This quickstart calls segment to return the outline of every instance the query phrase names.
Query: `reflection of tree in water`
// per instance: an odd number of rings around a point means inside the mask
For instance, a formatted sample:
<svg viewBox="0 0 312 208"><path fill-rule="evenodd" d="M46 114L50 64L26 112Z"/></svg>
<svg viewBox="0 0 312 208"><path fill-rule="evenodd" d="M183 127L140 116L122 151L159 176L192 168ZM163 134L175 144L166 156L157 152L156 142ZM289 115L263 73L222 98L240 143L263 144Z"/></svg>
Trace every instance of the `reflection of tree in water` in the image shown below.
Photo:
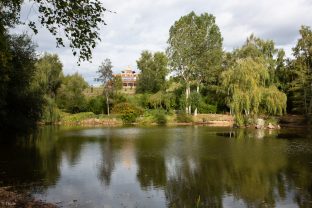
<svg viewBox="0 0 312 208"><path fill-rule="evenodd" d="M290 179L285 179L285 171L287 167L287 154L285 151L287 145L286 141L274 139L274 133L269 138L257 139L259 137L256 131L239 131L234 138L228 138L212 137L208 138L198 137L196 143L193 138L183 138L182 142L178 139L173 142L180 142L175 148L164 151L169 145L163 145L163 141L154 142L154 139L147 139L137 140L137 162L139 167L137 175L142 187L159 186L164 187L168 206L171 207L194 207L199 197L201 207L222 207L223 200L224 196L230 196L237 200L242 200L249 207L259 207L263 206L274 207L276 204L276 200L285 199L289 190L288 183ZM169 154L171 159L174 157L175 162L168 165L163 157ZM303 178L301 183L312 181L307 178ZM305 193L311 193L311 190L305 190ZM301 198L307 195L300 193ZM194 142L197 147L192 149ZM310 195L303 200L309 200ZM311 176L311 173L305 176ZM173 144L169 147L173 148Z"/></svg>
<svg viewBox="0 0 312 208"><path fill-rule="evenodd" d="M137 178L140 184L143 189L154 188L160 188L165 186L167 178L165 161L164 157L165 155L164 151L167 144L168 139L165 134L161 134L157 133L151 133L143 137L136 139L136 148L137 152L136 154L138 167L137 174Z"/></svg>
<svg viewBox="0 0 312 208"><path fill-rule="evenodd" d="M274 139L269 139L269 138L261 140L254 139L253 133L257 133L257 131L252 131L251 134L245 131L239 131L237 136L231 146L231 157L224 168L226 171L225 184L228 188L228 192L234 195L235 198L243 199L247 205L254 206L252 205L259 206L263 205L274 206L275 204L275 198L278 196L283 198L285 187L285 181L283 181L281 175L287 164L286 153L283 151L286 147L284 142ZM279 187L279 192L274 191Z"/></svg>
<svg viewBox="0 0 312 208"><path fill-rule="evenodd" d="M217 160L218 154L217 150L222 146L223 149L228 147L226 145L222 145L217 141L209 140L209 145L207 146L201 142L207 142L201 138L200 133L198 129L194 129L190 132L180 139L176 140L177 145L171 145L174 149L169 151L176 153L172 155L175 157L176 162L168 168L171 172L165 189L165 193L169 207L194 207L199 199L201 206L208 207L218 207L222 206L222 197L224 190L222 178L222 167L223 169L222 161Z"/></svg>
<svg viewBox="0 0 312 208"><path fill-rule="evenodd" d="M125 144L127 143L127 137L123 135L116 135L114 134L114 130L112 130L112 134L109 130L108 132L105 136L105 138L100 139L101 157L102 157L101 162L98 169L99 170L98 175L98 177L102 183L103 183L107 186L109 186L111 181L111 177L115 167L116 158L119 154L120 156L120 151L125 148Z"/></svg>
<svg viewBox="0 0 312 208"><path fill-rule="evenodd" d="M312 207L312 144L311 137L308 139L300 139L302 140L298 148L297 144L297 149L289 154L288 157L289 164L286 173L286 177L290 187L295 190L295 194L294 199L299 207ZM288 141L290 147L297 142L296 141Z"/></svg>
<svg viewBox="0 0 312 208"><path fill-rule="evenodd" d="M36 135L23 138L13 143L0 146L0 155L1 161L7 161L0 165L1 186L4 185L9 185L19 189L28 190L29 188L34 189L37 191L43 191L44 188L55 184L60 174L59 166L61 158L55 148L54 144L57 139L56 134L52 133L56 129L49 128L39 129Z"/></svg>
<svg viewBox="0 0 312 208"><path fill-rule="evenodd" d="M113 143L112 139L108 137L100 144L101 150L102 160L99 168L99 172L98 176L101 181L106 185L109 186L111 180L111 176L114 168L115 166L114 157L114 152L115 152Z"/></svg>

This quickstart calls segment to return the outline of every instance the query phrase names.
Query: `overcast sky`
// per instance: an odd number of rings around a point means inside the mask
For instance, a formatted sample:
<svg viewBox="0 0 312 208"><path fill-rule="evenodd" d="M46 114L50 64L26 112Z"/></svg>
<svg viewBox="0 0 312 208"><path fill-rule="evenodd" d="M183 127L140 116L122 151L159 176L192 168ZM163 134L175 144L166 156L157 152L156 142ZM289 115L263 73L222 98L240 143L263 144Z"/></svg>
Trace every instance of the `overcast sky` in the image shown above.
<svg viewBox="0 0 312 208"><path fill-rule="evenodd" d="M159 51L163 51L166 49L168 36L171 25L182 16L194 11L198 14L206 12L214 15L223 37L223 46L224 50L230 51L234 48L240 47L249 35L253 33L260 38L273 40L277 46L285 49L287 54L291 55L291 49L298 38L298 31L301 25L312 26L312 0L224 0L220 1L214 0L159 0L155 1L149 0L102 0L105 8L117 12L115 13L105 13L104 19L108 25L101 27L101 39L93 53L92 63L86 62L82 63L81 66L77 66L77 58L72 55L70 48L56 48L55 39L44 29L40 29L39 34L33 36L34 41L38 44L38 52L49 52L58 54L64 66L64 70L65 74L69 74L79 72L90 84L94 84L95 73L98 67L105 58L110 58L114 66L113 71L117 73L129 65L136 70L136 61L139 57L142 50ZM22 18L29 18L30 7L26 4L23 8L22 13ZM20 27L16 29L26 31L27 27Z"/></svg>

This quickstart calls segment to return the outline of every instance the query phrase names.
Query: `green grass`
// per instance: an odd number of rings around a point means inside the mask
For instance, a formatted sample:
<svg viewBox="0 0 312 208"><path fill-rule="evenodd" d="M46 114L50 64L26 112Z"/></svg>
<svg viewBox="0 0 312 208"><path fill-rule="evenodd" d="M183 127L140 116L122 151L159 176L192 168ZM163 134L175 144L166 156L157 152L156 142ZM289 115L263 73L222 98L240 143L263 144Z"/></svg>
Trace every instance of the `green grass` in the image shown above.
<svg viewBox="0 0 312 208"><path fill-rule="evenodd" d="M62 112L61 115L61 121L66 122L76 122L81 121L87 119L93 118L97 118L99 117L92 112L80 112L82 113L73 114Z"/></svg>

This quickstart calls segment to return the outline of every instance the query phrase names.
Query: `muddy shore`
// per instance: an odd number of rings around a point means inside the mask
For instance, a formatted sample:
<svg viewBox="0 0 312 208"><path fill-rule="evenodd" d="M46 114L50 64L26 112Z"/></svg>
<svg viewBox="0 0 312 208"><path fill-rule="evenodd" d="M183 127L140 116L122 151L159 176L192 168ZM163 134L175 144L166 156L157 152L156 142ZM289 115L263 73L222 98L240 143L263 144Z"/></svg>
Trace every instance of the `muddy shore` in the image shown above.
<svg viewBox="0 0 312 208"><path fill-rule="evenodd" d="M39 200L35 200L34 198L29 195L15 192L9 190L9 188L0 187L0 208L57 208L57 206L53 204L47 203Z"/></svg>

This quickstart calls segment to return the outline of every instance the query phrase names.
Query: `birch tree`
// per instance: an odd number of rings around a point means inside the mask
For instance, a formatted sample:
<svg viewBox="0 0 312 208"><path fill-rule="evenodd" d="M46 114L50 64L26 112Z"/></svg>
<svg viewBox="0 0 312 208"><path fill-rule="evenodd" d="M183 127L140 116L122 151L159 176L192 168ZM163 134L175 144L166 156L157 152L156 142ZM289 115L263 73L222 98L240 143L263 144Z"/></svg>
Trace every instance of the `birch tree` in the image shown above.
<svg viewBox="0 0 312 208"><path fill-rule="evenodd" d="M222 56L222 39L220 31L215 22L215 16L205 13L198 16L193 12L190 13L181 17L170 29L168 42L169 46L167 52L172 70L180 76L185 84L186 113L190 114L192 112L189 100L191 91L190 86L192 81L195 81L197 86L197 93L199 93L199 87L201 82L209 76L214 77L210 73L217 63L221 66ZM195 113L197 113L197 109L195 109Z"/></svg>
<svg viewBox="0 0 312 208"><path fill-rule="evenodd" d="M102 82L102 83L104 87L104 93L106 100L107 109L107 113L108 115L110 114L109 101L109 93L110 89L112 89L111 83L113 79L112 68L113 67L111 62L110 59L105 59L100 66L97 72L99 75L98 79L97 77L96 80L97 81Z"/></svg>

